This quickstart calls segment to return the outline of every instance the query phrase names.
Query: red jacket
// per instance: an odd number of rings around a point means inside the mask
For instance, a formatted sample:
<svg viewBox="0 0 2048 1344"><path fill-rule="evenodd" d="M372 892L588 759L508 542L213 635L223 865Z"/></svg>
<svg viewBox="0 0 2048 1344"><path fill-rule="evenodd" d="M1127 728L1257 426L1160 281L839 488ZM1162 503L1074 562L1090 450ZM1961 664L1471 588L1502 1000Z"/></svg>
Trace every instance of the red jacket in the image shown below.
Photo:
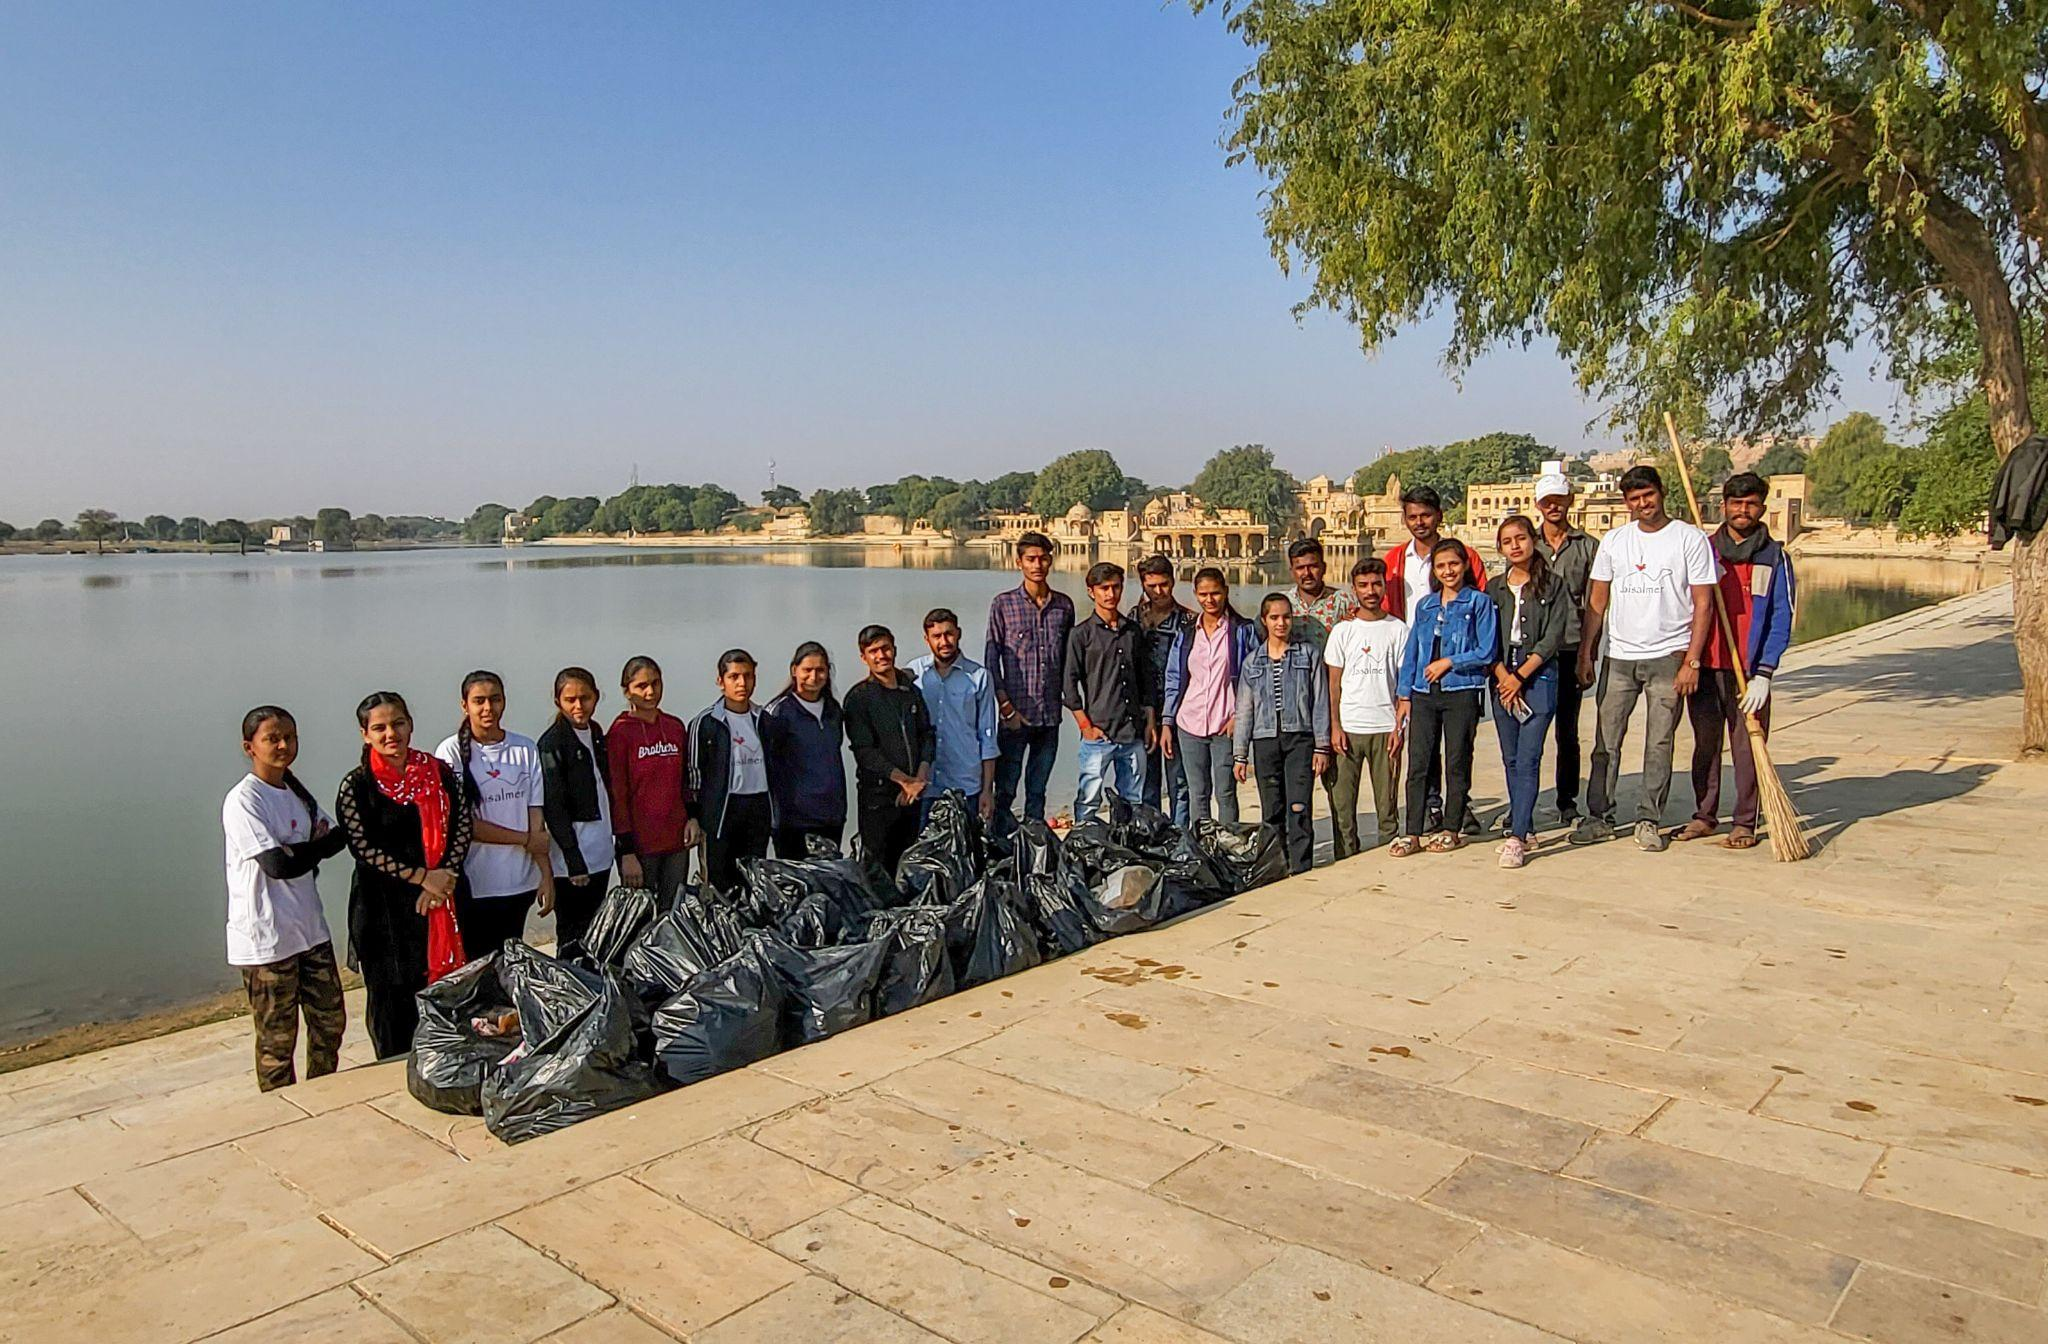
<svg viewBox="0 0 2048 1344"><path fill-rule="evenodd" d="M1387 609L1405 621L1412 621L1414 613L1408 610L1405 586L1405 562L1411 551L1412 540L1405 540L1387 552L1383 558L1387 571ZM1479 554L1468 542L1465 548L1470 575L1466 586L1483 591L1487 582L1484 566ZM1394 605L1397 601L1400 605L1398 610Z"/></svg>
<svg viewBox="0 0 2048 1344"><path fill-rule="evenodd" d="M683 832L690 796L685 771L689 734L682 720L663 711L651 725L623 711L608 730L605 743L609 763L612 824L620 854L663 855L683 849Z"/></svg>

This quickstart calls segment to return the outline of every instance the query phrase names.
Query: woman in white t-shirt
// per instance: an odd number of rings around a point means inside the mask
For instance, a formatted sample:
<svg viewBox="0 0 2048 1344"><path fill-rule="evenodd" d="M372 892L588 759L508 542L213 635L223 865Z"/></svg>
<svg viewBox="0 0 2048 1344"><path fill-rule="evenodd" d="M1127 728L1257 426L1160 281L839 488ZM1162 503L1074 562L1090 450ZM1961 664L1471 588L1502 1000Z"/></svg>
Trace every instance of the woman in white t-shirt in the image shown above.
<svg viewBox="0 0 2048 1344"><path fill-rule="evenodd" d="M459 779L472 819L471 844L463 865L468 891L456 891L456 914L469 960L498 951L507 940L522 940L528 912L537 903L541 915L551 914L554 900L547 831L543 811L545 792L537 743L502 727L506 698L502 677L488 671L474 671L464 678L461 690L463 725L435 751Z"/></svg>
<svg viewBox="0 0 2048 1344"><path fill-rule="evenodd" d="M266 704L250 711L242 721L242 746L250 771L227 793L222 810L228 902L226 929L228 961L241 971L255 1029L257 1086L264 1092L296 1082L294 1059L300 1015L306 1020L308 1078L335 1072L345 1026L343 993L331 937L314 878L319 862L340 852L346 839L291 770L299 749L294 717L282 708Z"/></svg>
<svg viewBox="0 0 2048 1344"><path fill-rule="evenodd" d="M555 904L557 953L583 938L606 892L608 875L616 856L609 794L610 772L605 735L593 717L601 696L594 677L586 668L563 668L554 680L555 720L538 740L544 793L542 808L549 837Z"/></svg>

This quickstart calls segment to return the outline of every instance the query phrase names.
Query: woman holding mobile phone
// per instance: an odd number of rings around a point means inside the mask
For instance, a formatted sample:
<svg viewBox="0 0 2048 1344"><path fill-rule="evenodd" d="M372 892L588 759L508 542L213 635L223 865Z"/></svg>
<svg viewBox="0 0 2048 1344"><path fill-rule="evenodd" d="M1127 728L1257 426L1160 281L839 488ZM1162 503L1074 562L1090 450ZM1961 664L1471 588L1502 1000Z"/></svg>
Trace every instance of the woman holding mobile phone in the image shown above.
<svg viewBox="0 0 2048 1344"><path fill-rule="evenodd" d="M1544 744L1558 704L1559 678L1556 661L1568 629L1570 596L1551 574L1532 522L1520 515L1505 518L1497 530L1497 548L1508 564L1486 587L1498 614L1500 652L1493 670L1495 705L1493 715L1503 758L1510 803L1506 840L1499 849L1501 868L1523 867L1534 838L1534 816Z"/></svg>

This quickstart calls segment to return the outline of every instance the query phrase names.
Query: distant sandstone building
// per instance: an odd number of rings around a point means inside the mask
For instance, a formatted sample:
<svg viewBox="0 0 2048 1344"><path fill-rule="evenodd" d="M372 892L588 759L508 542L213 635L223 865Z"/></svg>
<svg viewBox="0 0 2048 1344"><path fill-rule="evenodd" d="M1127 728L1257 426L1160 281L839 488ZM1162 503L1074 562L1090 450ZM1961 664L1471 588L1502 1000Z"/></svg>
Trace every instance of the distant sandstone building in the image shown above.
<svg viewBox="0 0 2048 1344"><path fill-rule="evenodd" d="M1513 515L1536 516L1535 477L1520 481L1470 484L1466 489L1464 531L1472 535L1490 539L1505 518ZM1602 473L1589 480L1575 480L1571 523L1598 537L1628 519L1628 514L1619 489L1618 477ZM1539 474L1564 471L1564 464L1558 460L1542 462Z"/></svg>

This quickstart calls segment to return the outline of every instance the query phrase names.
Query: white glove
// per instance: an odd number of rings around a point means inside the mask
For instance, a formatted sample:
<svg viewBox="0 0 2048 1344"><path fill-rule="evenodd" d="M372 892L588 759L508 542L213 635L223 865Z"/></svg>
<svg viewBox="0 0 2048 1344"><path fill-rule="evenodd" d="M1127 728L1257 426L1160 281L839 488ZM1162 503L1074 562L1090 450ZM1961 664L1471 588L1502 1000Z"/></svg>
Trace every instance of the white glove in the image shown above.
<svg viewBox="0 0 2048 1344"><path fill-rule="evenodd" d="M1759 675L1751 677L1739 706L1745 714L1754 715L1760 713L1768 702L1771 691L1771 680L1769 676Z"/></svg>

